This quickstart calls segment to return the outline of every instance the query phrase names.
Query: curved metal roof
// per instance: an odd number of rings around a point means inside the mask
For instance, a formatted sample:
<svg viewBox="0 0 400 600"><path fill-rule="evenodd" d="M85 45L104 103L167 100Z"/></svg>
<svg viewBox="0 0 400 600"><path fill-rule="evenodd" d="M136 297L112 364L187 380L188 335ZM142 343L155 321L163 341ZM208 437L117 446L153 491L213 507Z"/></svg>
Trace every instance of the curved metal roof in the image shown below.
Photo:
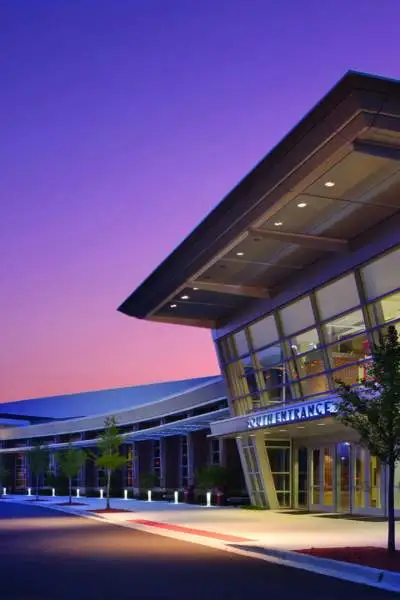
<svg viewBox="0 0 400 600"><path fill-rule="evenodd" d="M178 381L174 381L96 391L31 399L0 404L0 417L3 413L9 417L15 415L48 419L63 419L83 417L102 414L129 409L161 401L196 388L222 380L221 376L212 376Z"/></svg>

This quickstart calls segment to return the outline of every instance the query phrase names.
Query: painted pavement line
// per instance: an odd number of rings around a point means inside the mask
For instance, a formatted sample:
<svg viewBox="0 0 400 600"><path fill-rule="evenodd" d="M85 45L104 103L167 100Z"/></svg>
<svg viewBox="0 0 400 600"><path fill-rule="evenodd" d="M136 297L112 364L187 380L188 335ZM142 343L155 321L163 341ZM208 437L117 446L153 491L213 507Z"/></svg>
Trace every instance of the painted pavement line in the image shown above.
<svg viewBox="0 0 400 600"><path fill-rule="evenodd" d="M252 542L256 541L249 538L226 534L205 530L174 524L159 521L155 521L144 519L136 519L128 521L129 522L135 523L149 527L153 527L170 531L180 533L215 539L224 542L240 543L241 542Z"/></svg>
<svg viewBox="0 0 400 600"><path fill-rule="evenodd" d="M123 521L113 520L101 514L97 515L84 510L63 508L52 503L34 504L43 508L48 508L71 515L82 517L143 532L210 547L238 555L288 567L300 569L320 575L331 577L388 591L400 593L400 573L379 570L374 568L301 554L288 550L280 550L266 547L248 546L243 547L229 544L215 538L199 536L192 534L175 531L166 528L150 527L137 522L137 520ZM24 504L17 500L8 501Z"/></svg>

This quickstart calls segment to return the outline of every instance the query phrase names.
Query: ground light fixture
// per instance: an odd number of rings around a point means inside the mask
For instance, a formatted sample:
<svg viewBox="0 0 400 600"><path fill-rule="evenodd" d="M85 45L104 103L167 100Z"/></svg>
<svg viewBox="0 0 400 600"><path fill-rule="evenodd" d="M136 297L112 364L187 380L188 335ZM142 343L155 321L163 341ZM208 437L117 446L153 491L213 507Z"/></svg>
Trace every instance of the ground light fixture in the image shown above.
<svg viewBox="0 0 400 600"><path fill-rule="evenodd" d="M181 300L188 300L190 297L187 295L183 295L182 297L181 295Z"/></svg>
<svg viewBox="0 0 400 600"><path fill-rule="evenodd" d="M80 488L77 488L76 491L76 497L79 498L80 498Z"/></svg>
<svg viewBox="0 0 400 600"><path fill-rule="evenodd" d="M124 489L124 500L128 500L128 490L126 489Z"/></svg>
<svg viewBox="0 0 400 600"><path fill-rule="evenodd" d="M178 504L178 491L174 491L174 503L177 504Z"/></svg>
<svg viewBox="0 0 400 600"><path fill-rule="evenodd" d="M31 496L32 495L31 491L31 487L28 487L27 494L29 496Z"/></svg>
<svg viewBox="0 0 400 600"><path fill-rule="evenodd" d="M326 181L324 184L325 187L330 188L334 187L335 186L335 182L331 181Z"/></svg>
<svg viewBox="0 0 400 600"><path fill-rule="evenodd" d="M175 309L177 306L177 304L171 304L170 307L171 309Z"/></svg>
<svg viewBox="0 0 400 600"><path fill-rule="evenodd" d="M306 207L307 205L307 203L305 202L299 202L297 205L297 207L302 208Z"/></svg>
<svg viewBox="0 0 400 600"><path fill-rule="evenodd" d="M52 497L55 497L56 496L55 489L56 488L52 488Z"/></svg>
<svg viewBox="0 0 400 600"><path fill-rule="evenodd" d="M150 490L148 490L148 502L151 502L152 500L152 491Z"/></svg>
<svg viewBox="0 0 400 600"><path fill-rule="evenodd" d="M7 488L5 487L3 487L3 494L1 495L6 496L7 494Z"/></svg>
<svg viewBox="0 0 400 600"><path fill-rule="evenodd" d="M103 499L104 497L104 490L102 489L99 490L100 495L100 499Z"/></svg>
<svg viewBox="0 0 400 600"><path fill-rule="evenodd" d="M239 256L244 256L244 252L237 252L236 255Z"/></svg>
<svg viewBox="0 0 400 600"><path fill-rule="evenodd" d="M274 222L274 226L277 227L281 227L283 224L283 222L281 221L276 221L278 222Z"/></svg>
<svg viewBox="0 0 400 600"><path fill-rule="evenodd" d="M193 290L196 291L200 288L197 287L193 287Z"/></svg>
<svg viewBox="0 0 400 600"><path fill-rule="evenodd" d="M206 494L206 505L207 507L211 507L211 491L208 491Z"/></svg>

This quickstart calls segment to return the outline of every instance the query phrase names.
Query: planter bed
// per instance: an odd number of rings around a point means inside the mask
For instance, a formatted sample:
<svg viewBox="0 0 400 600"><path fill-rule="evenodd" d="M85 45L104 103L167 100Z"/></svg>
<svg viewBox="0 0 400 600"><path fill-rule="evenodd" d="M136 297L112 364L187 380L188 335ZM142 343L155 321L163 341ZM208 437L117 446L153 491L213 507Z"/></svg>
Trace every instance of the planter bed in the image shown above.
<svg viewBox="0 0 400 600"><path fill-rule="evenodd" d="M324 558L346 562L375 568L389 571L400 572L400 551L397 551L393 554L389 554L385 548L377 547L342 547L338 548L313 548L295 551L297 552L320 558Z"/></svg>

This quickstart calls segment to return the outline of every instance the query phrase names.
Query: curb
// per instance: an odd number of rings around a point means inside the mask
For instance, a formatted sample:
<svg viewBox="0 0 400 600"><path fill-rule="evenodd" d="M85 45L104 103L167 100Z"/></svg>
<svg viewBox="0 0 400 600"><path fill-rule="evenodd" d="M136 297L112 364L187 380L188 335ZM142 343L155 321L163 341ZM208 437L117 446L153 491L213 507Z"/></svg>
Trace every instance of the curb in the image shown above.
<svg viewBox="0 0 400 600"><path fill-rule="evenodd" d="M345 580L363 584L389 591L400 592L400 573L375 568L331 559L316 557L293 551L246 545L235 545L234 547L254 556L258 555L285 565Z"/></svg>
<svg viewBox="0 0 400 600"><path fill-rule="evenodd" d="M139 531L151 534L214 548L250 558L256 559L292 568L302 569L317 574L335 578L388 591L400 593L400 573L393 572L336 560L316 557L289 550L282 550L254 545L227 543L208 538L199 538L193 535L177 534L167 530L155 530L132 522L110 520L101 515L89 514L87 510L71 509L53 504L37 503L36 506L47 508L67 514ZM21 501L10 499L9 501L24 504Z"/></svg>

